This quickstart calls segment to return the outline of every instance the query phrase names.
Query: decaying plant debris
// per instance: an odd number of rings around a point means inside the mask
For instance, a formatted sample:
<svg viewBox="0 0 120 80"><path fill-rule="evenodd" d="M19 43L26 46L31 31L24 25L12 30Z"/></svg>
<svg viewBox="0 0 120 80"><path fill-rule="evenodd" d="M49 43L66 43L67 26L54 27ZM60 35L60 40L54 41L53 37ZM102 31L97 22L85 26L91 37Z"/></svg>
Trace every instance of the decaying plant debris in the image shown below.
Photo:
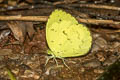
<svg viewBox="0 0 120 80"><path fill-rule="evenodd" d="M119 8L120 1L118 0L55 0L57 1L51 0L0 0L0 55L0 79L3 80L7 80L10 78L7 74L6 67L8 67L16 78L16 79L21 80L95 80L99 79L100 80L104 80L101 76L103 77L105 73L104 73L110 65L117 61L119 64L120 52L120 18L120 6ZM61 60L58 59L59 65L61 66L57 67L54 61L50 60L50 61L45 67L46 55L47 57L46 50L48 49L45 37L45 30L46 22L50 14L54 9L62 9L72 14L79 22L84 24L87 25L90 30L92 34L93 39L93 43L92 47L90 51L87 55L80 57L72 58L68 58L67 57L66 62L70 68L70 70L63 65ZM114 70L119 72L113 74L111 77L112 80L118 80L120 77L118 76L120 71L118 70ZM18 41L19 45L13 44ZM22 50L25 52L21 53L21 51Z"/></svg>

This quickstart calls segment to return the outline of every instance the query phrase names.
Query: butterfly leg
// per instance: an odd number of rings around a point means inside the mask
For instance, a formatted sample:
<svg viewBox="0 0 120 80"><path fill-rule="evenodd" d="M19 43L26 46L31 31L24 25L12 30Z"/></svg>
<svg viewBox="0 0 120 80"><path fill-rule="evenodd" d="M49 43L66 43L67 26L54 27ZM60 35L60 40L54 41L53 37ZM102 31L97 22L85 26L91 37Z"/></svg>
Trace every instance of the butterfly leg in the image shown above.
<svg viewBox="0 0 120 80"><path fill-rule="evenodd" d="M57 66L58 66L58 63L56 57L53 56L53 60L55 61Z"/></svg>
<svg viewBox="0 0 120 80"><path fill-rule="evenodd" d="M61 59L64 65L69 69L71 68L65 63L65 59L60 57L58 58Z"/></svg>
<svg viewBox="0 0 120 80"><path fill-rule="evenodd" d="M65 63L65 59L61 57L56 57L52 52L51 54L53 55L51 56L47 56L47 59L45 65L46 66L49 60L53 58L53 59L56 63L57 67L58 65L59 67L57 59L55 58L57 58L61 59L64 65L69 69L70 69L69 66ZM50 52L52 51L48 51Z"/></svg>
<svg viewBox="0 0 120 80"><path fill-rule="evenodd" d="M58 64L57 60L55 56L48 56L46 57L47 59L45 65L46 66L49 60L53 58L53 59L56 63L57 67L58 65Z"/></svg>
<svg viewBox="0 0 120 80"><path fill-rule="evenodd" d="M58 62L55 56L47 56L47 59L45 65L46 66L49 60L53 58L53 59L56 63L57 67L59 67ZM71 68L65 63L65 59L60 57L58 58L61 59L64 65L69 69Z"/></svg>
<svg viewBox="0 0 120 80"><path fill-rule="evenodd" d="M46 56L47 60L46 59L45 66L46 66L49 60L53 58L53 56Z"/></svg>

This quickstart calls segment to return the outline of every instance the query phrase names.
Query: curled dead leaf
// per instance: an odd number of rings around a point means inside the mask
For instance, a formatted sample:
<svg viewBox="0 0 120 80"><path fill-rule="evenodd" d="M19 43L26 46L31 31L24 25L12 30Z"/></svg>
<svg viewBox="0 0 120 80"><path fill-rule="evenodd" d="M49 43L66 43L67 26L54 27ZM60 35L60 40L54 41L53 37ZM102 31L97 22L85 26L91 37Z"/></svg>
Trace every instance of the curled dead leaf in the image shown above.
<svg viewBox="0 0 120 80"><path fill-rule="evenodd" d="M25 37L28 35L26 34L27 32L29 37L31 40L33 36L35 32L35 31L33 27L33 23L32 22L28 22L16 21L11 21L7 23L7 24L13 33L15 38L20 42L23 43L25 39Z"/></svg>
<svg viewBox="0 0 120 80"><path fill-rule="evenodd" d="M9 21L7 24L13 33L15 38L20 42L23 43L25 39L26 32L26 28L24 23L20 21Z"/></svg>
<svg viewBox="0 0 120 80"><path fill-rule="evenodd" d="M26 28L29 38L32 39L35 32L34 28L33 27L33 23L31 22L23 22L26 24Z"/></svg>

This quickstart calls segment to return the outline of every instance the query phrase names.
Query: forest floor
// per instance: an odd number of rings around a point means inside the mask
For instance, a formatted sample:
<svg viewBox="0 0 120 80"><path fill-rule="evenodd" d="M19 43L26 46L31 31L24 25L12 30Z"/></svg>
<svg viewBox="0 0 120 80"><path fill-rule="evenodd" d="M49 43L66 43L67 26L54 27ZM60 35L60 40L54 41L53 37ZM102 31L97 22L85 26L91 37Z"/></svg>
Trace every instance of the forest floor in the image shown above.
<svg viewBox="0 0 120 80"><path fill-rule="evenodd" d="M1 21L0 24L0 80L9 80L10 77L9 77L7 73L6 68L10 69L13 74L16 78L18 80L97 80L106 70L109 66L115 62L120 60L120 36L120 32L118 28L109 27L109 25L94 25L86 24L88 27L91 33L92 39L93 37L92 43L92 47L88 53L89 54L87 54L83 56L71 58L65 58L65 61L69 68L66 67L60 59L57 59L59 65L58 67L53 59L50 59L46 66L45 64L47 59L48 54L46 52L48 48L46 40L45 32L46 26L46 22L31 22L30 25L34 25L34 30L30 30L35 33L33 34L35 35L27 33L29 34L18 36L25 41L20 45L14 44L14 42L21 41L22 43L22 40L17 40L17 39L11 29L13 30L13 28L9 28L9 26L5 24L10 23L7 21ZM48 16L55 8L45 9L47 8L41 8L43 9L27 10L22 10L18 11L14 10L9 12L10 11L7 11L0 14L2 15L14 15L18 14L27 15L37 15L44 16L44 14ZM120 73L113 74L114 76L111 80L119 80L120 79L119 75ZM25 24L27 23L21 22L17 21L19 26L19 24ZM19 32L25 31L23 28L21 31L17 30ZM110 80L110 79L109 78L105 80ZM5 27L4 29L1 27ZM24 47L24 51L23 53L23 49ZM27 27L29 27L28 24ZM105 79L100 79L103 80Z"/></svg>

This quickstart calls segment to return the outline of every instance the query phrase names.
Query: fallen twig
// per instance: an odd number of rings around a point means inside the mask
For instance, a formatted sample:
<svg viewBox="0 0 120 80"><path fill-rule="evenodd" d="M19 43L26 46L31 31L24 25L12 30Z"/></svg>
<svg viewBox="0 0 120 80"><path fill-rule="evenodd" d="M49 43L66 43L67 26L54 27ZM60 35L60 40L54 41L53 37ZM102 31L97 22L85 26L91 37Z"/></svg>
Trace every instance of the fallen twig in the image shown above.
<svg viewBox="0 0 120 80"><path fill-rule="evenodd" d="M19 15L17 16L0 16L0 20L15 20L28 21L43 21L43 22L47 21L48 17L49 16L23 16Z"/></svg>
<svg viewBox="0 0 120 80"><path fill-rule="evenodd" d="M18 15L20 16L0 16L0 20L14 20L27 21L40 21L44 22L47 21L48 17L49 16L22 16ZM89 19L77 18L78 21L82 23L91 24L99 25L100 24L109 24L116 25L120 25L120 22L119 21L107 20L101 20L93 19ZM115 27L113 28L117 28L119 27Z"/></svg>
<svg viewBox="0 0 120 80"><path fill-rule="evenodd" d="M97 24L95 25L102 24L107 24L120 25L120 22L119 21L107 20L103 20L91 19L87 19L77 18L79 22L90 24Z"/></svg>
<svg viewBox="0 0 120 80"><path fill-rule="evenodd" d="M53 5L66 4L77 2L79 0L65 0L63 1L58 1L53 3Z"/></svg>
<svg viewBox="0 0 120 80"><path fill-rule="evenodd" d="M77 7L75 6L79 7L77 6L82 7L95 8L100 9L104 9L115 10L120 11L120 7L111 6L105 5L100 5L96 4L98 5L94 4L68 4L68 6Z"/></svg>

